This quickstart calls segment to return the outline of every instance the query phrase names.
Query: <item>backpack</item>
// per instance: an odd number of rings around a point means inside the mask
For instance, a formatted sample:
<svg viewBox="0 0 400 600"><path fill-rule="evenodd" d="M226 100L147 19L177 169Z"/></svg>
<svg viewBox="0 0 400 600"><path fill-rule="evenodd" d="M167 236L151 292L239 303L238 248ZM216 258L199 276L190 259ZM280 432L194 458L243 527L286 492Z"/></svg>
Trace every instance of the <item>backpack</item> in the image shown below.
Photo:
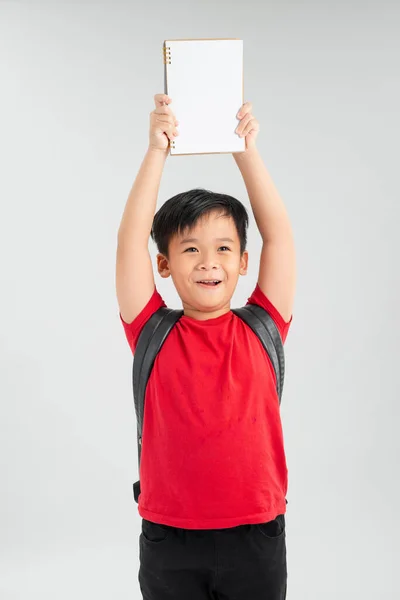
<svg viewBox="0 0 400 600"><path fill-rule="evenodd" d="M144 409L146 386L156 357L171 329L183 314L183 310L176 310L161 306L147 321L140 334L134 356L132 376L133 390L137 424L137 439L139 474L141 451ZM258 305L247 304L244 308L232 309L232 312L242 319L253 331L261 342L270 359L276 375L276 387L280 405L284 379L285 362L283 344L278 328L267 311ZM135 501L137 504L140 492L140 479L133 484L133 492Z"/></svg>

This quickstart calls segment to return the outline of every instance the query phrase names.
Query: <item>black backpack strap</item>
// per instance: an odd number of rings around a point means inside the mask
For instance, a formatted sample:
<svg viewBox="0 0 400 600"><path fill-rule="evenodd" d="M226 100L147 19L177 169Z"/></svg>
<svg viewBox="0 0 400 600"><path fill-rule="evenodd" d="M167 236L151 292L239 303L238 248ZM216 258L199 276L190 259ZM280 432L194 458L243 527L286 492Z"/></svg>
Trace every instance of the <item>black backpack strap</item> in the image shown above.
<svg viewBox="0 0 400 600"><path fill-rule="evenodd" d="M276 385L279 402L281 404L285 370L285 363L283 343L278 329L270 314L259 305L248 304L240 309L231 309L234 313L245 321L259 338L271 361L276 375Z"/></svg>
<svg viewBox="0 0 400 600"><path fill-rule="evenodd" d="M137 423L138 464L140 470L140 463L142 439L145 395L147 383L156 357L171 329L183 314L183 310L176 310L165 307L160 307L150 318L144 326L140 334L134 356L132 374L133 390ZM133 486L135 501L138 502L138 497L140 493L140 481L136 481Z"/></svg>

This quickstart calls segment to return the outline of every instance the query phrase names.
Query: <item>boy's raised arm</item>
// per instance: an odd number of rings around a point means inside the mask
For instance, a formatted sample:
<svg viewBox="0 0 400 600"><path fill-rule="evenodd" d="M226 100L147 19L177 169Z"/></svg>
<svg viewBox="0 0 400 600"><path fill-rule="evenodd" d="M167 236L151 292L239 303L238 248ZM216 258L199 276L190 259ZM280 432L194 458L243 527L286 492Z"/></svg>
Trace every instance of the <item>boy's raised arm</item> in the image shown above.
<svg viewBox="0 0 400 600"><path fill-rule="evenodd" d="M232 153L243 178L246 187L256 223L263 241L259 269L258 284L260 288L286 321L291 318L294 299L296 273L294 240L289 217L284 204L274 184L254 143L259 128L258 123L251 115L251 103L245 103L239 112L238 117L242 119L237 129L239 133L243 133L246 137L246 152Z"/></svg>
<svg viewBox="0 0 400 600"><path fill-rule="evenodd" d="M116 292L121 316L126 323L131 323L147 304L155 290L155 284L152 264L148 246L150 234L157 203L158 192L165 163L169 150L169 140L176 134L175 117L167 105L171 100L165 94L157 94L154 98L157 107L150 115L150 125L149 146L128 198L118 231L118 238L116 262Z"/></svg>

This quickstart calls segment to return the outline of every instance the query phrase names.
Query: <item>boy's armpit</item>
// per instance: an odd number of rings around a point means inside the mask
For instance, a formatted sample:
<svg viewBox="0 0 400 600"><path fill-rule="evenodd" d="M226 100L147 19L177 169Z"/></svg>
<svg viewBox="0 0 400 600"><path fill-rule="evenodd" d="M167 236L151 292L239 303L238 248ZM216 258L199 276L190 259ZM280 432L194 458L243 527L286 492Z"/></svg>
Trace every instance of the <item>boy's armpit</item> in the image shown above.
<svg viewBox="0 0 400 600"><path fill-rule="evenodd" d="M166 305L163 299L155 287L153 294L147 304L143 309L131 323L126 323L119 312L119 317L124 328L127 340L134 355L140 334L145 324L158 309Z"/></svg>
<svg viewBox="0 0 400 600"><path fill-rule="evenodd" d="M260 306L266 310L270 315L274 321L277 326L281 336L283 343L284 343L293 318L293 314L288 322L285 321L282 316L279 312L263 292L257 282L257 284L251 296L248 299L247 304L254 304Z"/></svg>

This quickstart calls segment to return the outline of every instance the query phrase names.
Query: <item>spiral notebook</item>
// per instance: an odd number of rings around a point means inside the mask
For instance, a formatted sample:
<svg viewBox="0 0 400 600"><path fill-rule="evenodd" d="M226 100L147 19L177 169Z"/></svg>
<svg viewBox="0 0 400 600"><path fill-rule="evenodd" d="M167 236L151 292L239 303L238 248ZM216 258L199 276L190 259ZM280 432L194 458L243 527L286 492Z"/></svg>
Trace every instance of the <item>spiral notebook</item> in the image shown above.
<svg viewBox="0 0 400 600"><path fill-rule="evenodd" d="M179 136L170 141L170 155L178 155L220 153L228 153L245 151L245 139L238 136L235 131L239 121L237 114L244 101L243 66L243 39L181 39L179 40L165 40L163 48L164 64L164 91L172 100L170 107L179 123L178 128Z"/></svg>

